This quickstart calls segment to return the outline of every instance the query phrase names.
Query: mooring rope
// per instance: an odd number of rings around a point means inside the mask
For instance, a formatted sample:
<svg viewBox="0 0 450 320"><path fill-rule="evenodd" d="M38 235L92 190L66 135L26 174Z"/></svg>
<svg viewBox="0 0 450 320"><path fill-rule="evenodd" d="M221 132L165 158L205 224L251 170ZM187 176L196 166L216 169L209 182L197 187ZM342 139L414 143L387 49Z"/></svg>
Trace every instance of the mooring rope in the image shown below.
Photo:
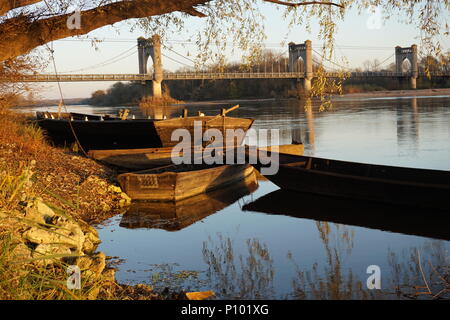
<svg viewBox="0 0 450 320"><path fill-rule="evenodd" d="M80 142L78 137L73 126L70 116L70 114L67 109L65 102L63 93L57 69L56 61L54 55L53 41L52 43L51 41L51 48L50 48L47 43L46 45L49 50L50 51L57 83L62 105L64 108L65 112L69 114L69 118L68 120L69 126L77 144L82 152L86 157L90 158L86 151L84 149Z"/></svg>

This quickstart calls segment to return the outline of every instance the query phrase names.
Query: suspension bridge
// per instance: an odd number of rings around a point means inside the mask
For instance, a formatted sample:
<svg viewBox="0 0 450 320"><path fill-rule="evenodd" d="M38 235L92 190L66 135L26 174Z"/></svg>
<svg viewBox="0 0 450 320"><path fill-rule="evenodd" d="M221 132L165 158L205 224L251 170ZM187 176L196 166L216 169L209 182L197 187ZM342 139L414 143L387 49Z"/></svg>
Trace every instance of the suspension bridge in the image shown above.
<svg viewBox="0 0 450 320"><path fill-rule="evenodd" d="M9 79L0 79L0 81L27 82L84 82L107 81L139 81L152 84L154 96L161 96L162 92L161 85L162 81L203 80L268 79L289 79L303 81L304 91L311 91L311 81L319 75L314 70L314 66L328 64L327 71L324 75L329 78L342 78L343 74L347 77L358 79L388 78L409 79L411 88L416 90L418 77L429 77L430 73L419 72L418 61L419 55L417 45L405 48L396 47L395 52L376 66L378 68L387 63L395 56L395 72L350 72L349 68L324 57L321 53L313 49L312 42L308 40L301 44L289 43L288 51L278 56L279 62L265 63L250 71L222 72L214 70L195 70L193 66L179 61L162 53L160 36L156 35L149 39L138 38L137 45L122 53L99 64L81 69L64 73L44 74L29 74ZM136 54L136 46L138 55L139 74L82 74L78 72L115 63ZM193 70L188 72L163 72L162 57L177 62ZM166 49L193 63L194 61L170 48L165 46ZM437 77L450 77L450 72L434 73L430 76ZM151 57L153 61L153 73L149 73L148 62ZM410 70L404 71L404 61L410 61ZM303 61L303 68L299 68L297 64L299 60ZM288 58L279 59L288 52ZM321 61L314 57L313 53L320 57Z"/></svg>

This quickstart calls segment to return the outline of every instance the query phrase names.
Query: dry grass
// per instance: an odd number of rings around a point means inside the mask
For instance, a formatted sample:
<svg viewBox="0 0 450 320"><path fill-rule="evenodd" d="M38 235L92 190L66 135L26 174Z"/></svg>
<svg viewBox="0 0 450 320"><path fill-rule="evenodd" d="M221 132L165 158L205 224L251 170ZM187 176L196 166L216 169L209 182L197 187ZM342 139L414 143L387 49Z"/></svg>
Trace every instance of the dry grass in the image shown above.
<svg viewBox="0 0 450 320"><path fill-rule="evenodd" d="M31 227L46 228L23 218L24 204L30 199L41 197L59 215L77 221L81 224L83 220L90 222L100 220L114 214L114 210L98 213L95 207L102 201L112 206L117 201L108 196L106 190L96 190L92 183L112 179L114 173L92 161L53 147L46 142L44 134L38 127L29 123L24 116L3 110L0 119L0 300L75 300L98 299L156 299L157 297L150 289L143 286L139 290L117 284L113 273L107 272L99 274L94 277L82 277L81 290L69 290L67 286L67 267L74 262L74 257L60 257L48 255L33 259L27 254L23 255L30 250L22 247L29 245L22 239L22 234ZM51 260L51 264L45 266L34 263L36 259ZM85 189L89 189L89 196L83 196L83 179L90 182Z"/></svg>
<svg viewBox="0 0 450 320"><path fill-rule="evenodd" d="M27 121L26 116L5 111L0 118L0 169L17 175L24 166L34 161L35 165L33 177L35 192L46 201L52 203L89 223L100 222L120 212L121 208L119 202L122 196L118 193L112 192L107 188L116 183L116 172L78 154L62 149L53 147L46 141L44 132L38 126Z"/></svg>

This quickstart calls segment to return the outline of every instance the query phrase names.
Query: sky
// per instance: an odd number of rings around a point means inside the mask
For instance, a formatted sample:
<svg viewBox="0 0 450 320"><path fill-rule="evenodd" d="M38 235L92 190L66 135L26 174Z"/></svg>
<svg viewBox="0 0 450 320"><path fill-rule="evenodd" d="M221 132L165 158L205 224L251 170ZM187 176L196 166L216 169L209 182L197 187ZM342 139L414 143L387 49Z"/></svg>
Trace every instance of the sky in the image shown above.
<svg viewBox="0 0 450 320"><path fill-rule="evenodd" d="M57 73L78 73L85 74L138 73L138 62L137 51L134 47L139 36L150 37L139 30L130 31L130 24L123 22L112 26L108 26L91 32L88 36L104 41L93 47L91 41L82 41L76 38L69 38L53 42L53 46ZM415 43L420 44L420 33L416 26L399 22L405 17L392 17L387 21L380 24L372 12L363 12L360 16L356 10L349 10L346 15L345 19L339 23L338 31L335 35L336 42L335 55L336 61L341 62L344 56L350 67L362 67L365 61L377 59L381 61L387 60L385 66L395 61L394 51L396 46L408 47ZM261 9L266 17L265 24L267 39L263 42L267 48L280 53L287 52L287 45L282 47L282 42L291 42L302 43L306 40L311 40L318 51L321 43L318 38L319 28L316 22L312 24L311 32L307 32L303 26L294 26L288 33L288 26L289 22L284 19L282 10L275 10L273 4L262 4ZM176 34L166 41L173 51L162 49L164 69L171 71L194 64L189 60L177 55L174 51L184 56L195 53L197 49L193 43L181 45L178 41L186 41L191 39L202 23L202 18L189 18L186 24L186 29L195 31ZM111 86L113 82L82 82L80 83L60 83L64 98L83 98L88 97L96 90L104 90ZM57 84L37 84L42 99L59 99L60 95ZM441 36L439 40L446 51L450 48L450 36ZM51 62L44 73L55 73L54 67ZM238 60L239 56L229 56L230 61ZM116 63L102 64L106 61Z"/></svg>

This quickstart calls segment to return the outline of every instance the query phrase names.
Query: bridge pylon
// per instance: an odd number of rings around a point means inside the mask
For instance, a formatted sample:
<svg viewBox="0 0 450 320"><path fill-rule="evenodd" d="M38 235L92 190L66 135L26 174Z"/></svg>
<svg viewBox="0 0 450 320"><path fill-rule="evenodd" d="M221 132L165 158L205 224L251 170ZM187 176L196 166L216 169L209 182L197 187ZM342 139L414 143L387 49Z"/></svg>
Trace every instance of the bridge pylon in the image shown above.
<svg viewBox="0 0 450 320"><path fill-rule="evenodd" d="M138 46L139 70L139 74L148 74L148 69L147 64L150 57L152 58L153 62L153 81L152 79L153 96L158 98L162 98L162 92L163 70L162 64L161 45L161 39L159 35L154 35L151 39L147 39L143 37L137 38Z"/></svg>
<svg viewBox="0 0 450 320"><path fill-rule="evenodd" d="M303 60L305 68L305 75L303 85L305 94L308 94L311 90L312 84L312 80L314 76L313 70L312 47L312 41L308 40L301 44L289 43L289 72L295 72L294 67L296 62L300 57Z"/></svg>
<svg viewBox="0 0 450 320"><path fill-rule="evenodd" d="M403 48L399 46L395 47L396 63L396 72L400 74L403 73L403 64L405 60L409 60L411 67L409 74L410 78L410 83L411 89L417 89L417 78L419 77L418 58L418 49L417 45L412 45L411 47Z"/></svg>

